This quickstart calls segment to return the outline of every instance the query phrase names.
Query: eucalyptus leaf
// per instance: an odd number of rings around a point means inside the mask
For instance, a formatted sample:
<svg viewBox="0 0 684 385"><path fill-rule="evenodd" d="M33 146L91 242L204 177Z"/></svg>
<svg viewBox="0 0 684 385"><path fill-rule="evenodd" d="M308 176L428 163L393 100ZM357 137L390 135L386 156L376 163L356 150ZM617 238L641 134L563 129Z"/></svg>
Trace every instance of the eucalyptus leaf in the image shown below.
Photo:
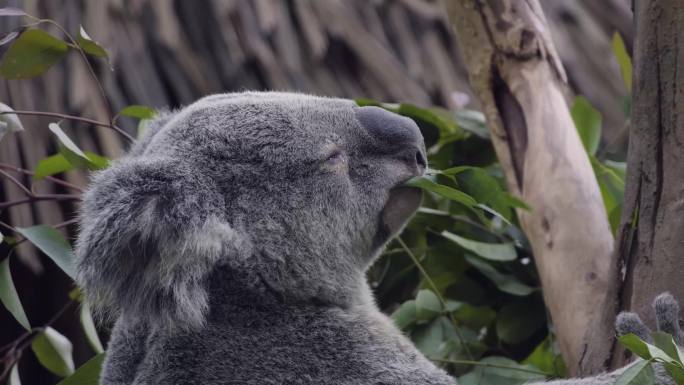
<svg viewBox="0 0 684 385"><path fill-rule="evenodd" d="M438 184L424 177L410 179L406 184L407 186L418 187L427 191L433 192L450 200L458 202L466 206L471 207L477 205L477 201L472 197L465 193L448 186Z"/></svg>
<svg viewBox="0 0 684 385"><path fill-rule="evenodd" d="M147 106L139 105L131 105L126 107L119 111L118 115L123 116L131 117L143 120L144 119L150 119L155 116L156 112L153 108Z"/></svg>
<svg viewBox="0 0 684 385"><path fill-rule="evenodd" d="M425 289L419 291L417 295L415 300L416 308L416 316L418 320L430 320L434 318L442 312L443 310L442 304L437 296L432 290Z"/></svg>
<svg viewBox="0 0 684 385"><path fill-rule="evenodd" d="M59 141L67 152L81 158L86 162L90 162L90 160L87 156L64 132L58 124L54 123L50 123L48 126L51 132L57 137ZM68 154L63 155L68 159Z"/></svg>
<svg viewBox="0 0 684 385"><path fill-rule="evenodd" d="M61 381L56 385L99 385L100 374L105 357L105 353L100 353L90 359L82 365L70 376Z"/></svg>
<svg viewBox="0 0 684 385"><path fill-rule="evenodd" d="M410 300L405 302L396 310L392 313L391 317L397 327L402 330L405 330L416 322L417 318L417 311L416 304L415 300Z"/></svg>
<svg viewBox="0 0 684 385"><path fill-rule="evenodd" d="M442 323L439 320L439 318L435 318L427 324L417 326L411 333L411 339L419 350L426 356L431 357L439 350L441 345L445 342L445 337Z"/></svg>
<svg viewBox="0 0 684 385"><path fill-rule="evenodd" d="M677 364L677 361L660 348L654 345L648 343L642 340L637 336L631 333L626 335L621 336L618 338L621 343L631 351L640 357L646 360L650 360L651 359L666 363L670 363Z"/></svg>
<svg viewBox="0 0 684 385"><path fill-rule="evenodd" d="M525 296L530 294L535 291L535 289L522 283L514 276L501 273L488 263L481 259L472 256L466 255L465 258L474 267L494 283L500 291L519 296Z"/></svg>
<svg viewBox="0 0 684 385"><path fill-rule="evenodd" d="M678 362L682 361L679 350L671 335L663 332L658 331L651 334L653 340L653 344L664 352L673 360Z"/></svg>
<svg viewBox="0 0 684 385"><path fill-rule="evenodd" d="M628 368L620 375L616 381L615 385L653 385L655 380L654 373L649 360L643 360L634 364Z"/></svg>
<svg viewBox="0 0 684 385"><path fill-rule="evenodd" d="M465 249L470 251L486 259L494 261L511 261L516 259L517 255L513 243L488 243L471 240L444 230L441 235L454 242Z"/></svg>
<svg viewBox="0 0 684 385"><path fill-rule="evenodd" d="M17 79L30 78L41 74L64 57L68 51L68 47L67 43L41 30L35 29L28 29L17 38L5 54L0 65L0 75L8 79Z"/></svg>
<svg viewBox="0 0 684 385"><path fill-rule="evenodd" d="M10 372L8 383L8 385L21 385L21 383L18 371L18 365L14 364Z"/></svg>
<svg viewBox="0 0 684 385"><path fill-rule="evenodd" d="M10 258L5 258L0 264L0 300L7 310L12 314L19 324L27 330L31 329L29 322L22 305L12 279L10 267Z"/></svg>
<svg viewBox="0 0 684 385"><path fill-rule="evenodd" d="M69 244L60 232L48 226L41 225L22 228L17 228L18 232L25 237L39 249L49 257L68 275L74 280L75 275L74 258L72 250Z"/></svg>
<svg viewBox="0 0 684 385"><path fill-rule="evenodd" d="M32 349L41 364L53 373L61 377L66 377L74 373L74 364L72 356L72 344L68 339L51 327L46 327L43 331L34 338L31 344Z"/></svg>
<svg viewBox="0 0 684 385"><path fill-rule="evenodd" d="M23 31L21 30L17 30L6 33L0 40L0 47L1 47L17 39ZM0 53L2 52L1 50Z"/></svg>
<svg viewBox="0 0 684 385"><path fill-rule="evenodd" d="M589 155L595 155L599 145L601 137L601 130L602 118L600 112L593 107L585 97L581 96L577 96L571 108L571 115L576 127L577 131L586 150Z"/></svg>
<svg viewBox="0 0 684 385"><path fill-rule="evenodd" d="M76 37L76 41L83 51L88 54L93 56L107 58L108 56L106 50L97 43L93 41L83 28L81 25L78 36Z"/></svg>
<svg viewBox="0 0 684 385"><path fill-rule="evenodd" d="M545 375L541 373L534 373L536 368L530 365L522 365L506 357L490 356L481 360L482 365L477 366L470 372L458 378L459 385L520 385L543 380L545 379Z"/></svg>
<svg viewBox="0 0 684 385"><path fill-rule="evenodd" d="M90 345L96 353L100 353L104 352L102 344L100 340L94 323L89 305L86 303L82 303L80 310L80 321L83 328L85 334Z"/></svg>
<svg viewBox="0 0 684 385"><path fill-rule="evenodd" d="M11 113L15 110L5 104L0 103L0 141L9 132L16 132L23 131L23 126L18 116L18 115Z"/></svg>
<svg viewBox="0 0 684 385"><path fill-rule="evenodd" d="M75 169L100 170L108 167L110 162L107 158L88 151L83 151L87 158L87 161L83 158L78 157L79 161L73 161L73 157L70 162L63 152L51 156L40 160L34 171L33 180L39 180L49 176L55 175Z"/></svg>
<svg viewBox="0 0 684 385"><path fill-rule="evenodd" d="M615 32L613 35L612 44L613 52L616 58L619 65L623 81L628 92L631 93L632 89L632 64L631 59L625 47L624 41L619 33Z"/></svg>

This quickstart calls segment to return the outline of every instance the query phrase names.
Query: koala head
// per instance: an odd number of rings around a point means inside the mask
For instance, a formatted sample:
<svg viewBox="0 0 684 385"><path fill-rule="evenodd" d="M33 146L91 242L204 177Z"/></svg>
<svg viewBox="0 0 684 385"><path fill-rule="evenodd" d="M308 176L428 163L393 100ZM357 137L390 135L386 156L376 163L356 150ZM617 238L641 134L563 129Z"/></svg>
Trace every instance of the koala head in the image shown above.
<svg viewBox="0 0 684 385"><path fill-rule="evenodd" d="M76 248L79 281L94 306L177 326L201 325L208 307L207 277L217 265L225 266L258 288L263 285L286 301L312 301L347 306L364 299L366 288L364 272L384 245L401 228L420 203L420 190L401 186L407 180L423 173L427 164L422 136L414 122L376 107L358 107L353 101L287 93L247 93L208 96L185 108L159 116L128 155L95 177L86 195L81 216L81 229Z"/></svg>

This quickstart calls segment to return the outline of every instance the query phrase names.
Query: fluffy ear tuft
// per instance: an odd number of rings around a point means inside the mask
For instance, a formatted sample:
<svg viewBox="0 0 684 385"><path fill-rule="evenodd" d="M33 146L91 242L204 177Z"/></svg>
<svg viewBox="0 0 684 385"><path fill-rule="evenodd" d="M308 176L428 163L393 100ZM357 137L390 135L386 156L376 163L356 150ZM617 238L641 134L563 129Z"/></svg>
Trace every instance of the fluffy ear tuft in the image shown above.
<svg viewBox="0 0 684 385"><path fill-rule="evenodd" d="M208 308L208 300L205 285L206 277L218 260L250 248L245 239L229 225L224 216L225 208L224 199L211 180L195 169L183 162L165 158L147 159L127 158L96 175L85 197L81 214L81 228L76 247L78 278L90 303L102 318L123 313L128 317L139 318L152 324L163 324L170 327L190 328L202 325Z"/></svg>

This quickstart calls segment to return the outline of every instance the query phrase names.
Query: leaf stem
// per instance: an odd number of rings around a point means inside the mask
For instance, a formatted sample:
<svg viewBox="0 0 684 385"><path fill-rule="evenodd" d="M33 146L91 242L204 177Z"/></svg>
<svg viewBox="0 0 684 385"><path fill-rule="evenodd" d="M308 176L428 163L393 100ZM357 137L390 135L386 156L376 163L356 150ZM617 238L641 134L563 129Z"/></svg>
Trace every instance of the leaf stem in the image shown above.
<svg viewBox="0 0 684 385"><path fill-rule="evenodd" d="M36 202L39 201L47 201L51 200L56 201L62 201L81 200L81 197L79 195L65 194L49 194L35 195L35 194L26 198L25 198L12 201L0 202L0 211L17 205Z"/></svg>
<svg viewBox="0 0 684 385"><path fill-rule="evenodd" d="M44 22L52 24L58 28L76 48L80 54L83 61L86 66L93 81L96 85L99 90L100 94L108 116L109 125L114 126L113 116L113 112L111 106L104 90L104 88L95 73L83 49L69 33L60 24L55 21L51 19L40 19L40 22Z"/></svg>
<svg viewBox="0 0 684 385"><path fill-rule="evenodd" d="M13 114L18 115L41 116L53 117L68 120L79 121L81 122L104 127L111 128L131 142L135 142L134 138L117 126L109 123L99 121L92 119L71 115L64 114L55 112L33 111L23 110L15 110L13 111L6 111L0 112L0 115Z"/></svg>
<svg viewBox="0 0 684 385"><path fill-rule="evenodd" d="M84 189L81 187L66 181L62 179L51 176L45 176L44 179L67 188L69 188L77 191L83 193ZM10 164L2 163L0 161L0 169L4 169L32 176L35 175L33 171L28 170L17 167Z"/></svg>
<svg viewBox="0 0 684 385"><path fill-rule="evenodd" d="M539 370L517 367L501 364L497 364L485 362L481 362L470 360L446 359L433 358L429 358L431 361L461 365L466 365L487 367L494 368L504 369L536 374L543 375L547 377L552 377L555 375Z"/></svg>
<svg viewBox="0 0 684 385"><path fill-rule="evenodd" d="M444 309L446 310L446 302L436 285L415 255L399 236L395 238L412 260L414 264L419 270L434 292ZM473 357L463 337L458 328L458 324L454 318L452 313L447 311L447 316L453 325L460 344L462 345L468 357L472 359Z"/></svg>

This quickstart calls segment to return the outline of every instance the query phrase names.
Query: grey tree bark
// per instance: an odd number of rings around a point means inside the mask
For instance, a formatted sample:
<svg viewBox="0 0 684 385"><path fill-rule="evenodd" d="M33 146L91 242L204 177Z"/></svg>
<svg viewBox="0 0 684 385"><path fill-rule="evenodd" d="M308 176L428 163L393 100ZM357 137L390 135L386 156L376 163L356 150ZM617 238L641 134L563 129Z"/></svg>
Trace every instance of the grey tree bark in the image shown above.
<svg viewBox="0 0 684 385"><path fill-rule="evenodd" d="M588 158L575 129L564 95L567 89L566 74L553 44L545 17L538 0L451 0L446 2L450 18L455 28L459 47L469 73L471 86L481 102L490 128L492 140L506 177L510 191L528 203L532 211L518 211L521 224L532 245L547 304L567 367L573 376L585 376L603 371L610 361L616 303L617 264L613 260L613 241L599 189Z"/></svg>
<svg viewBox="0 0 684 385"><path fill-rule="evenodd" d="M654 295L662 291L670 291L678 298L684 298L684 276L682 271L684 236L684 133L684 3L679 0L637 0L634 8L636 33L633 60L633 101L631 115L632 124L629 143L627 180L621 225L617 235L616 252L621 272L621 288L618 294L623 307L644 314L651 314L647 310ZM619 366L624 360L624 354L615 354L614 365ZM652 326L654 320L646 319ZM616 353L622 350L616 347Z"/></svg>

